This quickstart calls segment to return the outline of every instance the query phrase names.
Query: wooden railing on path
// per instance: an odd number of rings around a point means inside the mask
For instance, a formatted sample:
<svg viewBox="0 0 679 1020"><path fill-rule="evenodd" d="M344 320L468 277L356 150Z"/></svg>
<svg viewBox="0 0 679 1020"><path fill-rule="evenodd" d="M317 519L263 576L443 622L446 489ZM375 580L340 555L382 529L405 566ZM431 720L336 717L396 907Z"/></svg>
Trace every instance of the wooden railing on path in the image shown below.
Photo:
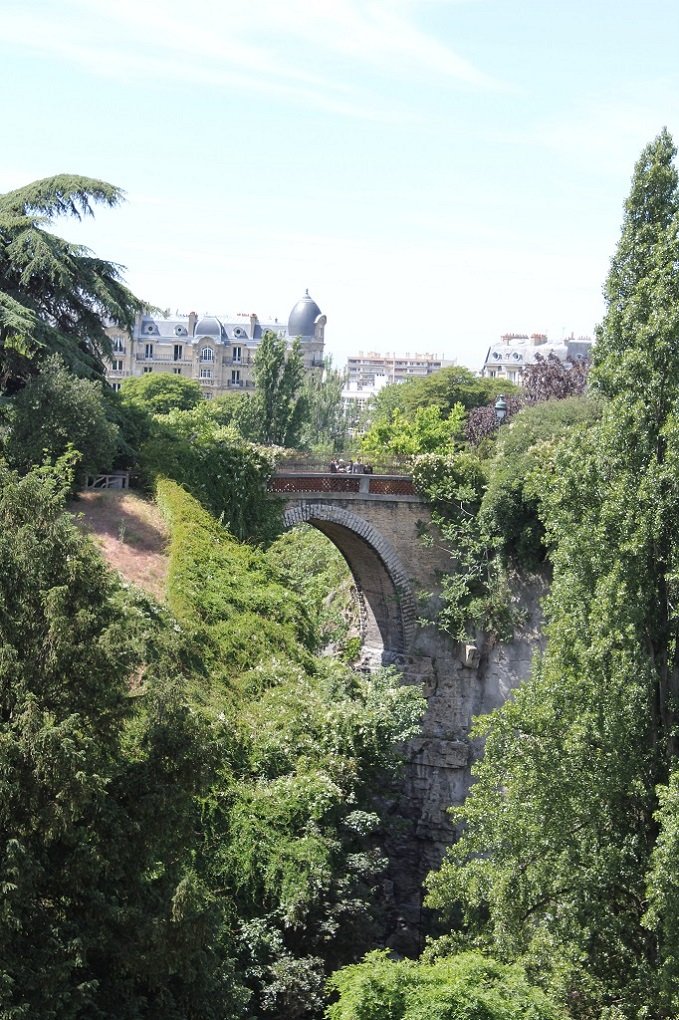
<svg viewBox="0 0 679 1020"><path fill-rule="evenodd" d="M87 490L118 489L116 490L129 489L129 481L130 477L129 472L113 472L108 474L91 475L87 477L85 488Z"/></svg>

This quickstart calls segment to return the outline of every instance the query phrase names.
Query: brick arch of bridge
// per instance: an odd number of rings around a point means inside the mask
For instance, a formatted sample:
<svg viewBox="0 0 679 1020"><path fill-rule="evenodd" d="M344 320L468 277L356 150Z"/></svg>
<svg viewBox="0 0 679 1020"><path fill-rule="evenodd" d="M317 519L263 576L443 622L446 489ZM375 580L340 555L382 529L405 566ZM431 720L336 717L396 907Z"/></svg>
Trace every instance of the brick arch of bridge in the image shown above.
<svg viewBox="0 0 679 1020"><path fill-rule="evenodd" d="M379 657L383 664L393 663L408 652L415 632L417 618L415 600L407 574L393 546L369 521L347 509L326 504L302 503L288 507L283 514L286 529L305 522L312 525L328 537L342 554L352 574L361 600L363 650L371 658Z"/></svg>

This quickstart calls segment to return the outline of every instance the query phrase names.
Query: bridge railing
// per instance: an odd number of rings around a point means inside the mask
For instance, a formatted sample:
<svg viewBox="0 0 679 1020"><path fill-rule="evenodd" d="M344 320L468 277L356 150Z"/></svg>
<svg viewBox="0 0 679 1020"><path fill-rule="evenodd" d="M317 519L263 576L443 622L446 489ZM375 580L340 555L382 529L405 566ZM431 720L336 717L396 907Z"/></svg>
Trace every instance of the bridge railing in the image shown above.
<svg viewBox="0 0 679 1020"><path fill-rule="evenodd" d="M295 457L289 460L282 460L277 464L276 474L329 474L330 460L323 460L312 458ZM372 466L374 474L394 476L402 476L409 475L411 470L410 460L406 458L400 459L396 458L388 459L371 459L367 457L363 459L363 463ZM341 459L336 457L335 460L348 464L351 458L347 455Z"/></svg>
<svg viewBox="0 0 679 1020"><path fill-rule="evenodd" d="M270 492L285 494L354 494L396 496L417 496L411 477L406 475L372 474L343 474L329 473L326 468L326 473L300 472L294 474L287 472L278 472L271 477L268 486Z"/></svg>

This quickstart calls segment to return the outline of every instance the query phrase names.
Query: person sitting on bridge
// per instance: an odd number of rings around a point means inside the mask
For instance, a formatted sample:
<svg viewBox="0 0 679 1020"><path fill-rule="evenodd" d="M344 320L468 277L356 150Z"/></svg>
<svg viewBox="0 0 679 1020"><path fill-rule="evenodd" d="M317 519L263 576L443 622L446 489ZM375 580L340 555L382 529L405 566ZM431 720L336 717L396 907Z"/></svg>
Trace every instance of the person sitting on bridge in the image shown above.
<svg viewBox="0 0 679 1020"><path fill-rule="evenodd" d="M367 465L364 465L363 470L365 474L373 474L374 468L373 470L373 465L369 464L365 464Z"/></svg>

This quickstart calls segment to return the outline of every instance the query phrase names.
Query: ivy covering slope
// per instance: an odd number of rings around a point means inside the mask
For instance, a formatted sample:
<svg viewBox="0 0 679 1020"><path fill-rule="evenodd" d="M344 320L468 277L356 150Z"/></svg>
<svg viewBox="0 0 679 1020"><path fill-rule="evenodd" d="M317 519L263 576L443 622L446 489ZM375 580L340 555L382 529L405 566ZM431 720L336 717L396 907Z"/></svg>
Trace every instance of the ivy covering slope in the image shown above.
<svg viewBox="0 0 679 1020"><path fill-rule="evenodd" d="M379 918L379 887L385 864L380 848L380 819L374 808L374 789L382 788L397 764L392 745L415 732L422 709L420 690L399 684L398 678L385 671L370 677L359 676L337 663L312 657L309 646L314 637L297 596L280 585L262 552L237 543L192 497L172 481L159 480L156 498L171 528L169 602L185 634L187 656L200 664L194 679L194 704L209 718L222 718L232 734L216 779L204 802L200 845L195 849L204 883L233 904L238 918L240 962L245 983L253 990L252 1016L278 1018L319 1016L324 999L324 981L330 970L371 948Z"/></svg>

